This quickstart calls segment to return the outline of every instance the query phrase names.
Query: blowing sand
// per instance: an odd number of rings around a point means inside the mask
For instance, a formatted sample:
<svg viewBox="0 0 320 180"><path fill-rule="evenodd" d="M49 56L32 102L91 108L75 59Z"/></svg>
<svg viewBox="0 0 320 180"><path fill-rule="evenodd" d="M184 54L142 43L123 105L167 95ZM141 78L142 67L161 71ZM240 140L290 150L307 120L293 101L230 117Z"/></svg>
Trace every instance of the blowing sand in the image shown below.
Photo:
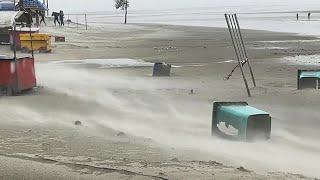
<svg viewBox="0 0 320 180"><path fill-rule="evenodd" d="M189 179L306 179L320 177L320 146L318 142L320 135L319 109L320 105L319 92L315 90L296 91L296 72L298 68L313 68L318 65L317 58L320 41L314 37L307 37L290 34L248 30L243 31L248 50L257 80L258 87L252 89L253 97L248 99L238 70L229 81L222 80L235 65L233 49L226 29L216 28L137 24L125 25L111 24L98 27L90 27L88 31L70 25L63 28L55 27L46 27L41 30L57 35L66 35L67 43L54 43L53 54L36 54L38 83L39 87L32 93L14 97L1 97L0 110L0 179ZM247 143L228 141L212 137L210 132L212 104L215 101L247 101L252 105L269 112L273 119L271 140L265 142ZM152 62L163 61L174 65L172 78L151 78ZM9 47L0 46L1 54L10 54ZM81 126L75 125L75 121L81 121ZM188 94L192 88L196 94Z"/></svg>

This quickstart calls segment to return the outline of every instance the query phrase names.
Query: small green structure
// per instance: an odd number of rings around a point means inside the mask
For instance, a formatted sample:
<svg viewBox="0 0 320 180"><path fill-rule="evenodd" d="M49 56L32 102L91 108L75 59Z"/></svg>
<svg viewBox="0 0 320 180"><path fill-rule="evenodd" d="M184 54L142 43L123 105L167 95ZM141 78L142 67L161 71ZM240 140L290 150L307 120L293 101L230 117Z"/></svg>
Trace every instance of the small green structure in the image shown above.
<svg viewBox="0 0 320 180"><path fill-rule="evenodd" d="M320 89L320 70L298 70L297 83L298 88L299 90L311 88L312 89Z"/></svg>
<svg viewBox="0 0 320 180"><path fill-rule="evenodd" d="M212 127L212 135L218 135L225 138L232 139L239 139L243 141L249 141L257 139L270 139L271 135L271 117L268 113L250 106L245 102L215 102L213 106ZM237 136L228 135L227 133L222 131L219 127L223 122L227 129L230 125L234 128L238 130Z"/></svg>

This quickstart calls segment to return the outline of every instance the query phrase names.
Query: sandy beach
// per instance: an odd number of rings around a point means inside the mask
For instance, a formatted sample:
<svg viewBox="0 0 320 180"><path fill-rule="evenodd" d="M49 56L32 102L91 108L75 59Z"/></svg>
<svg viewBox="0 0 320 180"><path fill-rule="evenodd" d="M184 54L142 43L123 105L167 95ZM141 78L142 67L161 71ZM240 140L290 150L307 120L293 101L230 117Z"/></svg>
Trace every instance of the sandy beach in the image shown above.
<svg viewBox="0 0 320 180"><path fill-rule="evenodd" d="M312 179L319 178L320 146L318 142L320 131L315 127L320 127L319 114L320 102L318 90L298 91L296 83L297 69L316 68L320 63L318 59L320 40L315 37L255 30L242 30L257 80L258 88L252 88L253 98L248 98L239 71L228 81L223 80L236 64L234 52L227 29L217 28L147 24L108 24L99 26L89 26L88 32L81 26L69 25L65 27L44 26L41 31L57 36L66 36L66 42L54 43L53 53L47 54L35 54L38 87L32 92L18 96L0 98L0 179L53 179L219 179ZM272 137L269 141L249 143L228 141L211 136L211 121L212 105L213 101L247 101L252 105L270 112L272 119ZM174 64L172 77L152 78L152 63L161 61ZM1 54L11 54L8 46L0 46ZM75 121L81 121L81 126L75 125ZM190 90L194 90L195 94L189 94Z"/></svg>

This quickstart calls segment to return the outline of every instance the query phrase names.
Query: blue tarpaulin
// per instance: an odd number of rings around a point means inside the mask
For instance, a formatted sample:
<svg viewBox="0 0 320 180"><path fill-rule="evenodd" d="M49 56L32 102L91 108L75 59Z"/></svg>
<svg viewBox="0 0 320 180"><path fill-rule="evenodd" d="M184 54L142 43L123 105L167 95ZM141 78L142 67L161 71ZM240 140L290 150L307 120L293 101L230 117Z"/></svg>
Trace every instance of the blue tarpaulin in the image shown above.
<svg viewBox="0 0 320 180"><path fill-rule="evenodd" d="M46 6L44 4L37 0L23 0L23 4L24 8L28 8L37 10L42 11L46 11L48 10Z"/></svg>
<svg viewBox="0 0 320 180"><path fill-rule="evenodd" d="M13 2L9 1L0 1L0 11L14 11L14 6Z"/></svg>

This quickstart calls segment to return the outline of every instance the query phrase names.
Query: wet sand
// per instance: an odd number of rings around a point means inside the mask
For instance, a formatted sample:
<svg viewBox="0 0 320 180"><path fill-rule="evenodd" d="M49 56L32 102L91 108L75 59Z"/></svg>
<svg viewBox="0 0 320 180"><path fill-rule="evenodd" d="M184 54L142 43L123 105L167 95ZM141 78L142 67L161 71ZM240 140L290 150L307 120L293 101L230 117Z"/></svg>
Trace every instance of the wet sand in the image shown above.
<svg viewBox="0 0 320 180"><path fill-rule="evenodd" d="M53 54L36 54L38 83L39 87L33 93L14 97L1 97L0 112L2 114L0 134L0 179L121 179L125 178L142 179L306 179L320 176L318 164L320 158L318 154L320 148L317 142L320 135L318 127L319 92L312 90L296 91L296 69L301 68L313 68L313 66L296 65L284 59L283 56L308 55L317 55L320 41L313 37L306 37L290 34L248 30L243 31L258 84L257 88L252 89L253 97L248 99L238 70L229 82L222 79L235 66L233 50L227 29L215 28L138 24L122 25L112 24L99 27L90 27L88 31L69 26L63 28L55 27L44 27L43 31L58 35L66 35L67 43L54 43ZM210 136L210 121L213 101L247 101L252 105L270 112L273 118L272 140L266 142L248 143L230 142ZM152 67L126 68L103 68L98 64L83 64L53 63L53 61L87 59L111 59L114 58L142 59L147 62L165 61L174 65L172 78L151 78ZM1 54L9 54L9 47L0 46ZM78 120L82 122L82 126L77 126L73 123ZM188 94L192 88L196 93L192 95Z"/></svg>

